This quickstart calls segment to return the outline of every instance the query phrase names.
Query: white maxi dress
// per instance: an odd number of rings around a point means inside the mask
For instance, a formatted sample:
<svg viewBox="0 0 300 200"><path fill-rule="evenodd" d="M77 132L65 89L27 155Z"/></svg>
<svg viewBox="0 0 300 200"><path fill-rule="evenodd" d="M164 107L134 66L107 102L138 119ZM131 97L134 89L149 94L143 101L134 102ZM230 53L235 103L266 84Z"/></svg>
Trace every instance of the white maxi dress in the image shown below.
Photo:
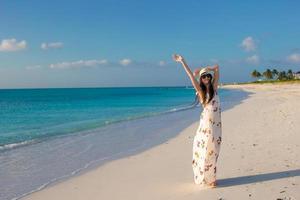
<svg viewBox="0 0 300 200"><path fill-rule="evenodd" d="M200 122L193 141L193 147L192 166L194 174L194 183L204 186L213 182L216 181L217 166L216 166L220 150L222 135L221 113L221 109L220 100L216 90L215 94L212 100L204 107L202 112L200 116Z"/></svg>

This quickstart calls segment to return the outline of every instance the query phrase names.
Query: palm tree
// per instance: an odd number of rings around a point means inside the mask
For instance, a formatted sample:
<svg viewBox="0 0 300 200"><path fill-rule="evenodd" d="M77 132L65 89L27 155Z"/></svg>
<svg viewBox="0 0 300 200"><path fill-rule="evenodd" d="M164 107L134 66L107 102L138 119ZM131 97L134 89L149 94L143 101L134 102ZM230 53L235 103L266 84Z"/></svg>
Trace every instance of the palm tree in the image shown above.
<svg viewBox="0 0 300 200"><path fill-rule="evenodd" d="M257 72L257 77L260 78L262 76L260 72L258 70Z"/></svg>
<svg viewBox="0 0 300 200"><path fill-rule="evenodd" d="M291 80L292 79L294 78L293 73L291 69L290 68L287 72L287 79Z"/></svg>
<svg viewBox="0 0 300 200"><path fill-rule="evenodd" d="M278 78L279 80L283 80L287 79L287 76L285 71L282 71L278 73Z"/></svg>
<svg viewBox="0 0 300 200"><path fill-rule="evenodd" d="M258 70L253 70L251 74L252 77L255 78L259 78L261 76L260 72L256 71Z"/></svg>
<svg viewBox="0 0 300 200"><path fill-rule="evenodd" d="M273 69L272 71L273 79L276 75L277 77L279 72L275 69Z"/></svg>
<svg viewBox="0 0 300 200"><path fill-rule="evenodd" d="M257 78L257 71L255 70L253 70L251 74L251 75L253 78Z"/></svg>
<svg viewBox="0 0 300 200"><path fill-rule="evenodd" d="M263 76L267 79L273 79L273 74L271 70L269 69L267 69L264 73L263 71Z"/></svg>

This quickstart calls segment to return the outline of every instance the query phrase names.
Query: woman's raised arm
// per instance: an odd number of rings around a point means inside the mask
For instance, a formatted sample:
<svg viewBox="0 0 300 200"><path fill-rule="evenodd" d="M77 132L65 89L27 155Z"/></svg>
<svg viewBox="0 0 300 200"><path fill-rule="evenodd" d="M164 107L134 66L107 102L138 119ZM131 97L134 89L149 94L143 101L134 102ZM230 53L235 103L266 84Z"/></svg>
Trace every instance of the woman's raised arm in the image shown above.
<svg viewBox="0 0 300 200"><path fill-rule="evenodd" d="M214 76L213 85L215 90L219 89L218 88L219 78L219 65L217 64L213 66L208 66L208 70L209 69L214 72Z"/></svg>
<svg viewBox="0 0 300 200"><path fill-rule="evenodd" d="M190 79L192 83L192 84L199 95L201 100L202 98L203 100L201 89L199 84L189 67L182 56L177 54L174 54L173 57L173 59L177 62L181 63Z"/></svg>

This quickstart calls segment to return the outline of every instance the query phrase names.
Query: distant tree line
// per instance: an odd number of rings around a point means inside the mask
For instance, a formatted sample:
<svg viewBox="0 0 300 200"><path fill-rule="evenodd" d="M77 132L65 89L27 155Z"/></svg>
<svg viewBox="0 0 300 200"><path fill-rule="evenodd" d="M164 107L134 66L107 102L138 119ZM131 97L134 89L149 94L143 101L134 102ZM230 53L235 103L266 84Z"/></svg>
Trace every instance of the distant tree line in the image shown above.
<svg viewBox="0 0 300 200"><path fill-rule="evenodd" d="M264 72L260 73L260 72L256 70L252 71L251 76L254 78L259 78L263 77L268 80L272 80L270 79L277 80L290 80L295 79L295 77L293 72L290 68L287 72L285 71L279 71L275 69L266 69Z"/></svg>

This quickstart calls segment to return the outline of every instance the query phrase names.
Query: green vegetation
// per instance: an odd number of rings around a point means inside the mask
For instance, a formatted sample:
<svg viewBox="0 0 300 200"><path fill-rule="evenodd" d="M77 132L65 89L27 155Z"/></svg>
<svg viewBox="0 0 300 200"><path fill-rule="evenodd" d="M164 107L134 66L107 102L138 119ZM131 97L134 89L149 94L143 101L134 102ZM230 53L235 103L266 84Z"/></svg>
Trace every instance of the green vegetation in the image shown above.
<svg viewBox="0 0 300 200"><path fill-rule="evenodd" d="M259 84L268 83L300 83L300 71L296 72L294 72L290 69L286 71L279 71L275 69L267 69L263 72L262 73L256 70L253 70L250 75L253 78L257 80L246 82L238 82L223 84L221 85L240 84L246 84L255 83Z"/></svg>
<svg viewBox="0 0 300 200"><path fill-rule="evenodd" d="M266 69L266 71L265 71L261 74L259 71L255 70L251 73L251 75L253 78L257 78L264 77L264 80L263 80L260 79L255 81L259 81L276 81L280 80L278 81L295 80L300 78L296 77L296 73L294 73L290 68L287 72L285 71L277 71L276 69L270 70L271 69Z"/></svg>
<svg viewBox="0 0 300 200"><path fill-rule="evenodd" d="M263 80L257 81L243 82L239 82L234 84L247 84L254 83L258 84L271 83L275 83L273 84L279 83L277 84L282 83L300 83L300 79L295 79L291 80Z"/></svg>
<svg viewBox="0 0 300 200"><path fill-rule="evenodd" d="M256 78L256 80L251 82L246 82L249 83L279 83L284 82L299 83L300 81L300 72L295 73L290 69L287 71L279 71L275 69L266 69L264 72L260 73L259 71L255 70L252 71L251 76L251 77ZM242 84L244 83L240 83L238 84ZM264 79L259 79L262 78ZM246 84L245 82L244 84Z"/></svg>

